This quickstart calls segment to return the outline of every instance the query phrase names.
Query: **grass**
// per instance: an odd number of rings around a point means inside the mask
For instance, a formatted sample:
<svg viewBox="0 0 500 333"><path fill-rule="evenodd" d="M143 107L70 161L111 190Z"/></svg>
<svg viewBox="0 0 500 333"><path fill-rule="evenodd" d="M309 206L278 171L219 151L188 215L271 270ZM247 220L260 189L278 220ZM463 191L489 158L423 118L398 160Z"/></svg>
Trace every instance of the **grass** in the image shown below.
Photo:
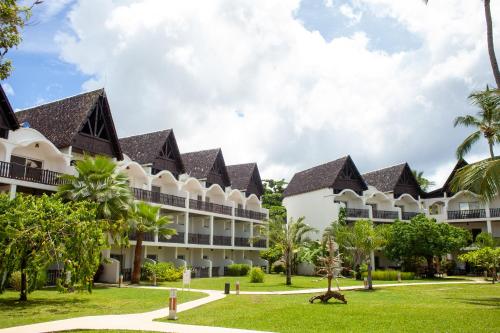
<svg viewBox="0 0 500 333"><path fill-rule="evenodd" d="M179 323L272 331L277 332L399 332L490 332L497 331L500 326L500 285L437 285L427 286L421 285L405 287L383 288L371 292L361 291L350 291L344 293L348 301L347 305L338 302L309 304L308 300L311 295L232 295L220 300L179 314Z"/></svg>
<svg viewBox="0 0 500 333"><path fill-rule="evenodd" d="M128 288L112 288L100 287L94 289L92 294L75 292L64 294L52 289L37 290L30 294L27 302L18 302L19 292L8 291L0 295L0 328L16 326L48 321L91 315L118 314L146 312L168 306L168 290L159 290ZM178 291L178 303L185 302L204 297L206 294L198 292Z"/></svg>
<svg viewBox="0 0 500 333"><path fill-rule="evenodd" d="M240 281L240 290L245 291L279 291L300 289L327 288L327 283L326 279L321 279L317 277L303 276L292 276L292 286L285 285L285 276L277 274L266 274L263 283L250 283L250 279L248 276L238 277L230 277L198 278L191 280L191 288L195 289L224 290L224 284L228 281L231 285L231 290L234 290L235 282ZM362 286L364 282L351 279L339 279L340 286ZM422 279L416 280L404 280L403 283L419 283L433 281L447 281L454 280L453 278L429 280ZM160 283L161 286L182 288L182 281L175 282L164 282ZM377 281L373 281L373 284L396 283L398 281L386 281L381 280Z"/></svg>

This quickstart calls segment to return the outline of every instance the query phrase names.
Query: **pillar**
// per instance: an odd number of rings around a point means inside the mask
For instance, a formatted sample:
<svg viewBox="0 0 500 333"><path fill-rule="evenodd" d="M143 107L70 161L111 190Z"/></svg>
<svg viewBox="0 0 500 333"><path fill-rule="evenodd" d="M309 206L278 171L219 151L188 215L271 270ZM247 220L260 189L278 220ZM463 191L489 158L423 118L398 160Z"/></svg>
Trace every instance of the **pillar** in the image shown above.
<svg viewBox="0 0 500 333"><path fill-rule="evenodd" d="M235 221L233 218L231 221L231 246L235 246Z"/></svg>
<svg viewBox="0 0 500 333"><path fill-rule="evenodd" d="M254 233L254 226L253 222L250 222L250 243L251 247L253 247Z"/></svg>
<svg viewBox="0 0 500 333"><path fill-rule="evenodd" d="M188 244L189 225L189 214L187 211L184 216L185 221L184 222L185 229L184 242L186 244Z"/></svg>
<svg viewBox="0 0 500 333"><path fill-rule="evenodd" d="M10 185L10 189L9 196L10 194L10 199L14 199L16 196L17 189L17 185L13 184Z"/></svg>
<svg viewBox="0 0 500 333"><path fill-rule="evenodd" d="M212 245L213 245L214 228L214 216L210 216L209 224L210 236L209 244Z"/></svg>
<svg viewBox="0 0 500 333"><path fill-rule="evenodd" d="M487 232L490 234L492 234L492 226L491 221L489 218L487 221L486 219Z"/></svg>

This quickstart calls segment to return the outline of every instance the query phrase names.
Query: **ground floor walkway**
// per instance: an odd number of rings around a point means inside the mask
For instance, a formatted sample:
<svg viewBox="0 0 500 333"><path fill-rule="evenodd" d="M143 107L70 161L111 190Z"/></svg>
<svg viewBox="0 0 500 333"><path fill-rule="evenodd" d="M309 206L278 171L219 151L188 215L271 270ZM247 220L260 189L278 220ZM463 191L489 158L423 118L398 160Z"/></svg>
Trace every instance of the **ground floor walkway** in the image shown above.
<svg viewBox="0 0 500 333"><path fill-rule="evenodd" d="M161 309L149 312L136 314L114 315L88 316L47 322L1 329L0 333L22 333L51 332L84 329L110 329L151 331L162 332L191 333L197 333L202 332L213 333L217 332L224 333L240 333L261 332L263 331L256 331L226 328L179 324L167 322L159 322L153 320L168 316L168 308ZM225 297L222 291L191 289L191 291L196 291L206 293L206 297L178 305L178 313L215 301L219 300ZM249 292L241 291L240 294L281 295L304 294L310 294L324 292L326 289L302 289L304 290ZM408 286L416 285L457 284L471 284L488 283L480 280L473 281L430 282L416 283L400 283L377 285L373 288ZM167 287L138 286L133 288L156 289L171 289ZM362 286L348 286L339 288L342 290L351 290L362 289Z"/></svg>

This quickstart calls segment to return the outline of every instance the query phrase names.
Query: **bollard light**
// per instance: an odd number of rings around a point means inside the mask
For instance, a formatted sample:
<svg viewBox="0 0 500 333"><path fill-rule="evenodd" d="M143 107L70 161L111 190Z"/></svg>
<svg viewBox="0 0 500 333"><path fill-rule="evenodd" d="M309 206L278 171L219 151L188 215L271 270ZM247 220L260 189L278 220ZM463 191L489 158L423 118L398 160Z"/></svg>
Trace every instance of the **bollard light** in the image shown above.
<svg viewBox="0 0 500 333"><path fill-rule="evenodd" d="M153 285L156 286L157 284L157 280L156 273L154 273L153 276Z"/></svg>
<svg viewBox="0 0 500 333"><path fill-rule="evenodd" d="M226 294L226 295L230 293L230 283L225 283L224 294Z"/></svg>
<svg viewBox="0 0 500 333"><path fill-rule="evenodd" d="M397 273L397 277L398 283L401 283L401 273L399 270Z"/></svg>
<svg viewBox="0 0 500 333"><path fill-rule="evenodd" d="M364 281L364 289L368 289L368 282L367 277L364 277L363 283Z"/></svg>
<svg viewBox="0 0 500 333"><path fill-rule="evenodd" d="M176 290L177 289L173 288L171 290L170 288L169 307L169 312L168 319L171 320L176 320L179 318L176 316L177 306L177 301Z"/></svg>
<svg viewBox="0 0 500 333"><path fill-rule="evenodd" d="M119 277L119 288L121 288L123 281L123 274L120 274Z"/></svg>
<svg viewBox="0 0 500 333"><path fill-rule="evenodd" d="M239 295L240 291L240 283L238 280L235 285L236 295Z"/></svg>

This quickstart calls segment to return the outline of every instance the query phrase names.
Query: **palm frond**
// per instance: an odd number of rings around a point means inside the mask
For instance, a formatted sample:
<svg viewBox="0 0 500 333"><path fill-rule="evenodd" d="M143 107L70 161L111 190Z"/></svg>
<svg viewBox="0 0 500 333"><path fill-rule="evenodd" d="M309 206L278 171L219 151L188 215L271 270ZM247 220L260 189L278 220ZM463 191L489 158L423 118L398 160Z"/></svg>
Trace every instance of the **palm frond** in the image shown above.
<svg viewBox="0 0 500 333"><path fill-rule="evenodd" d="M485 201L491 200L499 194L500 184L500 158L493 159L487 159L465 166L457 171L451 183L451 187L453 191L467 190L477 194Z"/></svg>
<svg viewBox="0 0 500 333"><path fill-rule="evenodd" d="M481 133L480 131L476 131L468 136L457 148L456 153L457 159L461 159L469 152L475 142L476 143L481 137Z"/></svg>

